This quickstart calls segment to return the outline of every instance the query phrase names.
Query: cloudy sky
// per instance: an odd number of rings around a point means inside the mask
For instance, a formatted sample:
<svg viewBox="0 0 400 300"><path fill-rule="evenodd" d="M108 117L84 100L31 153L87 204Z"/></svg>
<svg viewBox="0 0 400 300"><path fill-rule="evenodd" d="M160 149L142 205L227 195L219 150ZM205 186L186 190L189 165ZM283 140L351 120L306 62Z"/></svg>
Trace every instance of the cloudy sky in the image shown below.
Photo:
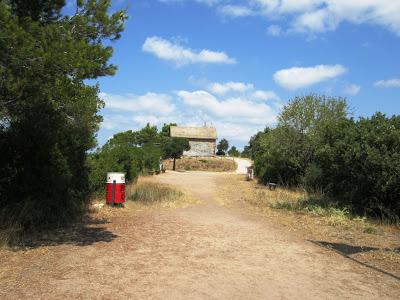
<svg viewBox="0 0 400 300"><path fill-rule="evenodd" d="M115 53L112 61L119 69L115 77L100 78L101 96L107 105L101 113L105 118L98 136L100 145L116 132L140 128L148 122L160 126L164 123L175 122L181 125L193 125L212 124L217 128L219 136L242 148L250 136L267 125L273 126L280 109L294 96L314 92L347 97L354 117L369 116L378 110L390 115L400 113L400 0L162 0L114 0L114 9L128 8L129 19L122 39L114 43Z"/></svg>

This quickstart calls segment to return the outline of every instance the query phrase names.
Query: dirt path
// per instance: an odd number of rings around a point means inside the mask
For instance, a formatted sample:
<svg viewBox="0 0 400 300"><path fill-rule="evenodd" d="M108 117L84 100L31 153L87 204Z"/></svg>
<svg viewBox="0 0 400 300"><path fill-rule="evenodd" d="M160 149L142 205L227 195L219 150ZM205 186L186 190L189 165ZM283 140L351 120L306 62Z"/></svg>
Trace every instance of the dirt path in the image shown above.
<svg viewBox="0 0 400 300"><path fill-rule="evenodd" d="M247 172L247 167L250 167L253 163L250 159L242 158L236 158L235 156L234 160L237 164L238 168L237 166L236 174L246 174Z"/></svg>
<svg viewBox="0 0 400 300"><path fill-rule="evenodd" d="M219 206L215 199L217 173L193 172L177 173L170 172L157 178L161 182L178 185L192 192L193 196L202 200L202 204L183 209L161 210L133 213L117 213L108 224L94 224L78 231L72 236L50 246L37 247L29 251L7 252L0 253L0 299L27 298L56 299L78 298L123 299L310 299L398 299L400 295L399 281L361 266L308 242L292 236L274 224L245 212Z"/></svg>

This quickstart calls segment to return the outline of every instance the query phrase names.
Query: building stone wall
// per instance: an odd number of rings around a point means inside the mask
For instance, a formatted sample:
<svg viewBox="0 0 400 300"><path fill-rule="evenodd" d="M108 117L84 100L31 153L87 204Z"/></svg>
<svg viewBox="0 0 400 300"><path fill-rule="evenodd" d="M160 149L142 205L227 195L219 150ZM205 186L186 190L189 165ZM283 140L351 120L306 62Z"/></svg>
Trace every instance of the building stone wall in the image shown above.
<svg viewBox="0 0 400 300"><path fill-rule="evenodd" d="M216 147L216 140L214 139L190 139L189 137L188 141L189 139L190 150L183 153L184 156L213 156L215 155Z"/></svg>
<svg viewBox="0 0 400 300"><path fill-rule="evenodd" d="M184 156L215 156L216 152L216 145L217 133L215 127L188 127L170 126L170 136L173 137L186 138L189 142L190 150L183 153Z"/></svg>
<svg viewBox="0 0 400 300"><path fill-rule="evenodd" d="M170 136L173 137L180 137L194 139L217 139L217 133L215 128L211 127L187 127L171 126L170 129Z"/></svg>

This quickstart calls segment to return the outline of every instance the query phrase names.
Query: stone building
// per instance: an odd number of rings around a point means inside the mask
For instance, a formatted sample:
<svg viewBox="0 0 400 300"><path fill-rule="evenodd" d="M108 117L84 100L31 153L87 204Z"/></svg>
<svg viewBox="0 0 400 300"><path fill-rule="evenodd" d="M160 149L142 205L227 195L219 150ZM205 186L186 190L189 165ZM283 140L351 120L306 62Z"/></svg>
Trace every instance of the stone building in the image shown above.
<svg viewBox="0 0 400 300"><path fill-rule="evenodd" d="M211 127L188 127L170 126L170 137L179 137L188 139L190 147L190 150L183 153L184 156L215 156L216 152L216 145L217 133L215 128Z"/></svg>

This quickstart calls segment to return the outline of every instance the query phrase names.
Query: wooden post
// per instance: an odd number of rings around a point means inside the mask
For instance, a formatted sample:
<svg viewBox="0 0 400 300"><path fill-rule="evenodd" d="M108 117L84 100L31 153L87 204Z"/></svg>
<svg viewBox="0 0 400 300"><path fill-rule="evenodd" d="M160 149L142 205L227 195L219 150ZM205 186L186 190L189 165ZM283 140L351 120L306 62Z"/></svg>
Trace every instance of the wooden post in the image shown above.
<svg viewBox="0 0 400 300"><path fill-rule="evenodd" d="M254 171L253 167L247 167L247 180L249 181L254 179Z"/></svg>

